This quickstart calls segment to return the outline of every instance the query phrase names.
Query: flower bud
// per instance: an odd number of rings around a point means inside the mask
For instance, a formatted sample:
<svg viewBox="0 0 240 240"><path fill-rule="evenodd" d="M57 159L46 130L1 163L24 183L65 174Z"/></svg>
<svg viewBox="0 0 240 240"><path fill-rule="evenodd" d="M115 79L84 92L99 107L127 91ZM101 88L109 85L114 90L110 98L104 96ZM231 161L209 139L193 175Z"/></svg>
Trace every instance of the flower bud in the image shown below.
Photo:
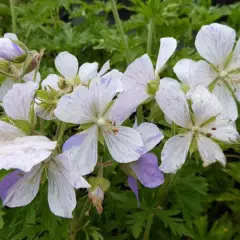
<svg viewBox="0 0 240 240"><path fill-rule="evenodd" d="M88 196L92 202L93 206L94 206L99 214L101 214L103 210L102 204L104 199L104 192L106 192L110 186L110 182L106 179L102 177L92 177L88 179L89 183L91 186L91 187L88 191Z"/></svg>
<svg viewBox="0 0 240 240"><path fill-rule="evenodd" d="M104 199L104 193L100 186L95 187L92 191L89 191L88 196L91 200L93 205L96 209L99 214L101 214L103 211L102 203Z"/></svg>
<svg viewBox="0 0 240 240"><path fill-rule="evenodd" d="M16 62L23 62L27 56L27 49L25 45L19 41L17 40L12 40L8 38L4 37L6 38L0 38L0 60L6 60Z"/></svg>

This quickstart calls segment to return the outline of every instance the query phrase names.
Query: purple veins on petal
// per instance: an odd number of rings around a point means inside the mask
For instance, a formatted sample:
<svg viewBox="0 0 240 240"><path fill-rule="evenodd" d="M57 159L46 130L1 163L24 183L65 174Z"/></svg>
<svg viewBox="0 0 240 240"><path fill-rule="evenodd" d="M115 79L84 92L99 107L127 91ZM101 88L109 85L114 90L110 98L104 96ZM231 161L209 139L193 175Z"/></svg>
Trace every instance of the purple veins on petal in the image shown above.
<svg viewBox="0 0 240 240"><path fill-rule="evenodd" d="M128 178L128 183L130 188L133 192L135 195L138 202L138 206L140 206L140 204L138 192L138 184L137 180L133 177L129 175Z"/></svg>
<svg viewBox="0 0 240 240"><path fill-rule="evenodd" d="M81 134L76 134L69 138L63 145L63 152L64 152L70 149L71 148L81 145L83 141L87 135L87 133L79 133Z"/></svg>
<svg viewBox="0 0 240 240"><path fill-rule="evenodd" d="M4 202L5 198L6 199L8 191L20 178L24 176L24 172L20 170L16 170L8 174L4 177L0 183L0 196L3 202Z"/></svg>
<svg viewBox="0 0 240 240"><path fill-rule="evenodd" d="M12 45L17 52L19 54L23 54L24 52L22 50L16 43L12 42Z"/></svg>
<svg viewBox="0 0 240 240"><path fill-rule="evenodd" d="M138 161L135 162L130 165L132 169L135 173L139 181L146 187L150 188L154 188L160 186L164 181L164 176L162 172L160 170L158 164L158 160L156 156L154 154L150 153L145 153L140 157Z"/></svg>

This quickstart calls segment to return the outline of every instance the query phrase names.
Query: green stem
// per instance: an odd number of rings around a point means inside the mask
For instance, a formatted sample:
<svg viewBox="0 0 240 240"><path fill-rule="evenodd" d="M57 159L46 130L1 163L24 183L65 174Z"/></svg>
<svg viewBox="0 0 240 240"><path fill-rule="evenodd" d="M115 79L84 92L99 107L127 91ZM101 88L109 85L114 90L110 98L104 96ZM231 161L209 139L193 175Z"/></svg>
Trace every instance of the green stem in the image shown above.
<svg viewBox="0 0 240 240"><path fill-rule="evenodd" d="M150 212L147 219L147 222L143 238L143 240L148 240L149 238L151 227L153 222L154 214L151 212Z"/></svg>
<svg viewBox="0 0 240 240"><path fill-rule="evenodd" d="M228 158L235 158L240 159L240 155L232 154L226 154L225 156Z"/></svg>
<svg viewBox="0 0 240 240"><path fill-rule="evenodd" d="M143 107L141 104L139 107L138 105L137 112L137 121L138 125L142 123L143 121Z"/></svg>
<svg viewBox="0 0 240 240"><path fill-rule="evenodd" d="M110 0L112 8L112 10L115 21L116 24L120 35L122 39L125 49L125 55L127 63L128 65L130 62L130 54L127 41L124 33L122 25L118 12L117 7L115 1L116 0Z"/></svg>
<svg viewBox="0 0 240 240"><path fill-rule="evenodd" d="M148 26L148 32L147 47L147 52L149 56L151 55L152 45L153 34L154 28L154 23L153 19L151 19Z"/></svg>
<svg viewBox="0 0 240 240"><path fill-rule="evenodd" d="M60 151L62 143L62 139L66 129L66 124L63 122L59 121L59 122L56 133L54 140L55 139L56 142L57 140L57 150Z"/></svg>
<svg viewBox="0 0 240 240"><path fill-rule="evenodd" d="M90 202L88 198L87 198L85 202L79 217L79 222L81 223L83 219L85 216L85 214L88 208Z"/></svg>
<svg viewBox="0 0 240 240"><path fill-rule="evenodd" d="M14 6L15 2L15 0L9 0L11 14L12 22L12 32L15 33L16 33L16 18Z"/></svg>

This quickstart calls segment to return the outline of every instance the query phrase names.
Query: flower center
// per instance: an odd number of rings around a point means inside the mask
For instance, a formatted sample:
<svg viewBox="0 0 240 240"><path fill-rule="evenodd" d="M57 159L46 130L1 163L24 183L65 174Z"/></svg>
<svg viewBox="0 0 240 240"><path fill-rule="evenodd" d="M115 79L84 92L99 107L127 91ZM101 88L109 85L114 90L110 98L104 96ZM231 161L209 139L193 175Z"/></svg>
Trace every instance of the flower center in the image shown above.
<svg viewBox="0 0 240 240"><path fill-rule="evenodd" d="M223 70L223 72L222 70L219 74L219 77L224 78L228 75L228 72Z"/></svg>
<svg viewBox="0 0 240 240"><path fill-rule="evenodd" d="M103 118L99 118L96 123L99 127L101 127L105 125L106 125L105 119Z"/></svg>
<svg viewBox="0 0 240 240"><path fill-rule="evenodd" d="M193 126L192 128L192 132L195 133L199 132L199 126Z"/></svg>

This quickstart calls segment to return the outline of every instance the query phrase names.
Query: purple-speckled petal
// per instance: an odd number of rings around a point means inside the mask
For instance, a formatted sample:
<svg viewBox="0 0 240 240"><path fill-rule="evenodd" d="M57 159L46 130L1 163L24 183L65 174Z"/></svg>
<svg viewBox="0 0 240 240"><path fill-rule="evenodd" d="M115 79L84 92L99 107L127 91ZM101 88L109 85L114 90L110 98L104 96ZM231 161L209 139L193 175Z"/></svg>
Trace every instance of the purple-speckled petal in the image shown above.
<svg viewBox="0 0 240 240"><path fill-rule="evenodd" d="M71 148L75 146L77 146L81 145L83 141L87 135L87 133L79 133L81 134L76 134L71 137L64 143L62 148L63 152L64 152Z"/></svg>
<svg viewBox="0 0 240 240"><path fill-rule="evenodd" d="M132 169L135 173L140 182L146 187L150 188L154 188L160 186L164 181L164 177L163 173L159 170L158 161L157 157L154 154L150 153L146 153L140 157L138 161L135 162L130 165Z"/></svg>
<svg viewBox="0 0 240 240"><path fill-rule="evenodd" d="M23 176L20 174L24 172L20 170L16 170L12 172L5 176L0 183L0 196L3 202L4 202L5 199L7 195L8 190Z"/></svg>
<svg viewBox="0 0 240 240"><path fill-rule="evenodd" d="M129 175L128 178L128 183L130 188L133 192L135 195L138 202L138 205L140 205L139 197L138 192L138 184L137 180L133 177Z"/></svg>

